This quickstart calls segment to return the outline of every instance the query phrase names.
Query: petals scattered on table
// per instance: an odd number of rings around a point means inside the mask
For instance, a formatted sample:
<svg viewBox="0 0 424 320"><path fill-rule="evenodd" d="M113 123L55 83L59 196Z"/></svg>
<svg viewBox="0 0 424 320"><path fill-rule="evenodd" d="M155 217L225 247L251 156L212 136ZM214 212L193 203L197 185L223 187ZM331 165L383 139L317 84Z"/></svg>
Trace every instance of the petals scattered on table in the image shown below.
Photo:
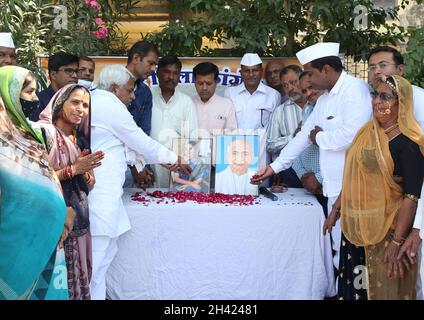
<svg viewBox="0 0 424 320"><path fill-rule="evenodd" d="M188 201L192 201L199 204L220 204L240 206L247 206L256 204L260 204L260 200L256 199L250 195L232 195L217 193L206 194L198 192L165 192L158 190L151 193L145 193L137 192L130 196L133 201L139 202L147 206L151 203L156 202L156 204L164 203L167 204L184 203Z"/></svg>

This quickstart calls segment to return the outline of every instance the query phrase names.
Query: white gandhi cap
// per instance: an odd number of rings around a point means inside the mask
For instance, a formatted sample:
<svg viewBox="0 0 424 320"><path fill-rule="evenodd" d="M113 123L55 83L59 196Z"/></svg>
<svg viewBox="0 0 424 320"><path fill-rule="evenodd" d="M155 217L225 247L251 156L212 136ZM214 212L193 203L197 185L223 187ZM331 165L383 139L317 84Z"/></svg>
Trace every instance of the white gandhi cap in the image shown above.
<svg viewBox="0 0 424 320"><path fill-rule="evenodd" d="M257 65L262 64L262 61L258 55L259 54L253 53L245 53L240 63L241 65L246 66L248 67Z"/></svg>
<svg viewBox="0 0 424 320"><path fill-rule="evenodd" d="M0 35L0 47L11 48L15 49L14 43L12 38L12 34L10 33L1 32Z"/></svg>
<svg viewBox="0 0 424 320"><path fill-rule="evenodd" d="M325 57L332 56L339 56L339 50L340 44L331 42L325 42L323 43L318 43L308 47L298 52L296 55L300 63L304 65L314 60Z"/></svg>

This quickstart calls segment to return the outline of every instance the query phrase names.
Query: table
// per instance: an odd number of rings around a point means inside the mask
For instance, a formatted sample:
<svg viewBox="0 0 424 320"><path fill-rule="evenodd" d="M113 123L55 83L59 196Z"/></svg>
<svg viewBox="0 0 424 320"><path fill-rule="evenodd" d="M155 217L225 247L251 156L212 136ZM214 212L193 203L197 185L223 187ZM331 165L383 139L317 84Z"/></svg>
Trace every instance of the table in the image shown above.
<svg viewBox="0 0 424 320"><path fill-rule="evenodd" d="M201 300L240 299L252 300L271 299L321 299L335 294L334 277L330 238L322 235L322 226L325 218L321 207L314 197L302 189L290 189L286 193L278 194L279 200L274 202L261 196L257 199L260 203L249 206L226 206L222 204L168 203L151 203L147 206L131 200L130 196L139 189L125 189L123 200L133 228L118 239L118 252L107 274L107 294L110 299L157 299L182 300L197 299Z"/></svg>

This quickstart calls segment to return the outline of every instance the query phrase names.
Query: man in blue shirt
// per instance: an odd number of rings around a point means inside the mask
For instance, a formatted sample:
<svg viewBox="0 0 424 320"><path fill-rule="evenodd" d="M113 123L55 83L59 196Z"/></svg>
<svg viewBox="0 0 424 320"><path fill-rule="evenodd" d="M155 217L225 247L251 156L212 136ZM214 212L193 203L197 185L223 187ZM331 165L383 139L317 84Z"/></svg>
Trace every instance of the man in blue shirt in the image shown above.
<svg viewBox="0 0 424 320"><path fill-rule="evenodd" d="M78 56L63 52L59 52L49 57L48 62L48 68L50 84L48 88L38 93L39 103L39 111L38 116L42 112L56 92L60 89L69 84L76 84L78 80L78 63L79 61Z"/></svg>
<svg viewBox="0 0 424 320"><path fill-rule="evenodd" d="M128 54L127 69L136 77L135 92L135 100L132 101L130 105L129 110L133 116L136 123L148 136L150 133L151 127L152 105L152 95L150 89L144 82L156 68L158 61L158 51L155 45L145 41L139 41L132 46Z"/></svg>
<svg viewBox="0 0 424 320"><path fill-rule="evenodd" d="M130 48L128 55L127 68L134 76L137 79L135 85L135 100L132 101L129 107L129 110L133 116L135 123L148 135L150 135L151 128L152 108L152 95L149 87L144 82L156 68L158 61L159 52L154 44L144 41L138 41ZM148 166L142 172L138 173L135 167L130 167L134 183L142 187L148 187L152 186L154 181L152 172ZM127 174L127 181L124 186L130 186L129 179Z"/></svg>

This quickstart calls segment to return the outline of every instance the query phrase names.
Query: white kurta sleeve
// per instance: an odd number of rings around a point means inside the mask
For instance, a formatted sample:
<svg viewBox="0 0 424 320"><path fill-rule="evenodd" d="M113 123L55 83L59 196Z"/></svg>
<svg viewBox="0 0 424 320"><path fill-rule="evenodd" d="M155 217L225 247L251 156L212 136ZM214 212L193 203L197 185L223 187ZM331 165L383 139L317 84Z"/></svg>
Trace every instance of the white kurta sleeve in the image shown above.
<svg viewBox="0 0 424 320"><path fill-rule="evenodd" d="M281 152L277 159L273 163L269 164L276 174L277 173L290 167L295 159L309 146L313 143L311 141L309 138L309 134L311 130L315 127L315 116L318 112L313 112L309 117L306 122L302 127L301 131L289 142Z"/></svg>
<svg viewBox="0 0 424 320"><path fill-rule="evenodd" d="M279 106L281 101L281 95L278 91L274 90L273 93L274 91L273 100L273 110Z"/></svg>
<svg viewBox="0 0 424 320"><path fill-rule="evenodd" d="M414 111L414 115L416 119L423 131L424 131L424 89L416 86L412 86L413 90L413 97Z"/></svg>
<svg viewBox="0 0 424 320"><path fill-rule="evenodd" d="M137 126L130 113L126 110L120 110L112 115L110 123L112 129L117 137L127 146L145 158L147 163L151 164L168 163L173 164L177 162L177 155L162 145L145 134L142 129Z"/></svg>
<svg viewBox="0 0 424 320"><path fill-rule="evenodd" d="M343 109L341 117L342 125L338 128L334 130L322 131L316 135L316 141L319 147L324 150L338 151L347 149L349 147L360 128L371 119L372 106L371 105L371 97L368 88L364 86L356 85L358 86L352 86L349 91L346 91L346 95L345 104L347 108Z"/></svg>
<svg viewBox="0 0 424 320"><path fill-rule="evenodd" d="M229 100L229 106L227 115L227 119L225 124L225 128L223 129L230 131L237 129L237 124L234 105L230 99Z"/></svg>
<svg viewBox="0 0 424 320"><path fill-rule="evenodd" d="M418 202L418 204L414 222L413 227L420 230L420 235L423 240L424 232L424 185L423 185L420 198Z"/></svg>
<svg viewBox="0 0 424 320"><path fill-rule="evenodd" d="M224 92L223 96L231 100L232 102L230 91L230 87L227 87L224 91Z"/></svg>

